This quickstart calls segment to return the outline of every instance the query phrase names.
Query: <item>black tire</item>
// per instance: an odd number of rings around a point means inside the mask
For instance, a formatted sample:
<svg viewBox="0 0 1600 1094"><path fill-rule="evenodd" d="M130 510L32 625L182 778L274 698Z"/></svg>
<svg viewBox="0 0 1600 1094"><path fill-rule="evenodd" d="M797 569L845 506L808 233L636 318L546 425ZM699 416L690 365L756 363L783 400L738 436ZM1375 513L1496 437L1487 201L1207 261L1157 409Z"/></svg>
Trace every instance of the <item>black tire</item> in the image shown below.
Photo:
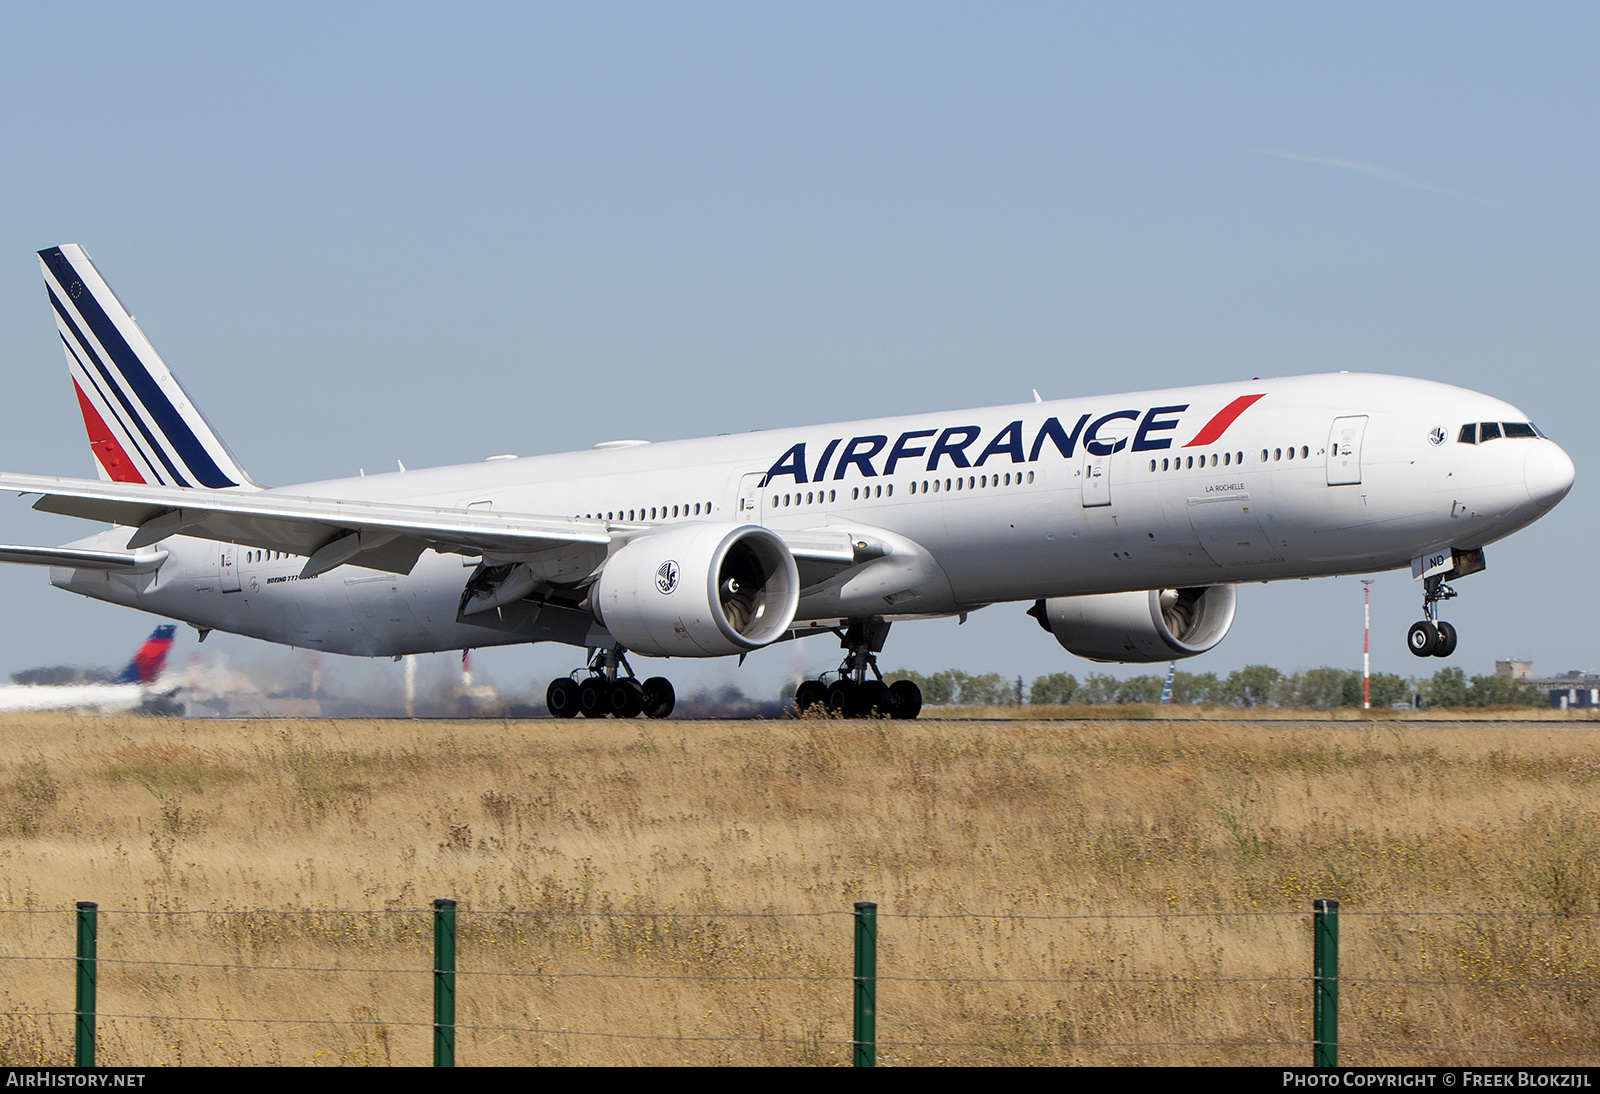
<svg viewBox="0 0 1600 1094"><path fill-rule="evenodd" d="M671 715L675 705L675 692L669 680L660 677L646 679L643 684L644 700L643 712L646 717L654 719L662 719Z"/></svg>
<svg viewBox="0 0 1600 1094"><path fill-rule="evenodd" d="M609 711L607 683L604 676L590 676L579 685L579 712L587 717L594 718L604 717Z"/></svg>
<svg viewBox="0 0 1600 1094"><path fill-rule="evenodd" d="M645 700L643 688L636 680L624 678L617 680L607 691L607 704L609 712L618 718L629 719L637 717L644 710Z"/></svg>
<svg viewBox="0 0 1600 1094"><path fill-rule="evenodd" d="M858 704L859 716L890 716L894 703L890 689L883 682L876 680L869 680L858 687Z"/></svg>
<svg viewBox="0 0 1600 1094"><path fill-rule="evenodd" d="M825 707L827 700L827 687L819 680L807 680L800 683L795 692L794 701L797 712L803 714L810 708L820 706Z"/></svg>
<svg viewBox="0 0 1600 1094"><path fill-rule="evenodd" d="M1413 624L1408 633L1407 641L1409 650L1416 656L1421 657L1432 656L1439 643L1439 631L1432 623L1420 621Z"/></svg>
<svg viewBox="0 0 1600 1094"><path fill-rule="evenodd" d="M918 686L911 680L900 680L891 685L889 689L893 702L890 714L894 719L913 719L917 717L922 707L922 695Z"/></svg>
<svg viewBox="0 0 1600 1094"><path fill-rule="evenodd" d="M579 714L579 685L568 677L563 677L552 681L547 690L547 710L551 716L559 718L571 718Z"/></svg>
<svg viewBox="0 0 1600 1094"><path fill-rule="evenodd" d="M1433 656L1440 658L1448 658L1455 652L1458 640L1457 630L1450 623L1441 621L1436 626L1438 634L1438 643L1433 652Z"/></svg>
<svg viewBox="0 0 1600 1094"><path fill-rule="evenodd" d="M826 706L829 713L845 717L855 717L857 688L853 681L841 678L829 686L826 693Z"/></svg>

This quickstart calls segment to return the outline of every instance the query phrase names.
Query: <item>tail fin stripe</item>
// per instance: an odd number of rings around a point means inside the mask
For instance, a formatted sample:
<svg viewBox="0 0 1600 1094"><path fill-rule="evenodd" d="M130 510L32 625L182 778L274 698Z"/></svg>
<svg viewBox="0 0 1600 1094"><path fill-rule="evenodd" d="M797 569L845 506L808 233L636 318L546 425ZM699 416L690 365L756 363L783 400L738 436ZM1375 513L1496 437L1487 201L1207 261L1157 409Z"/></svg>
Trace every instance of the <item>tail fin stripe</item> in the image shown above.
<svg viewBox="0 0 1600 1094"><path fill-rule="evenodd" d="M139 481L165 483L162 473L139 440L139 436L123 424L122 417L101 383L101 377L97 376L58 326L56 336L61 337L61 346L67 353L67 370L77 391L80 405L88 398L88 408L92 409L125 456L130 448L139 461L130 461L130 466L139 467ZM93 422L88 421L88 412L82 422L90 432L90 448L94 450L94 457L99 460L99 449L93 449L97 442L94 436ZM95 397L89 398L82 385L87 385ZM100 461L103 468L107 461ZM115 430L110 423L114 422Z"/></svg>
<svg viewBox="0 0 1600 1094"><path fill-rule="evenodd" d="M73 384L90 439L91 448L104 471L115 481L142 483L146 481L86 394L74 379Z"/></svg>
<svg viewBox="0 0 1600 1094"><path fill-rule="evenodd" d="M137 462L129 460L130 466L140 468L138 472L141 482L163 482L154 462L140 445L138 438L125 427L94 373L86 364L62 331L58 327L58 333L69 360L69 374L79 398L80 408L84 410L85 423L90 435L91 447L102 466L106 466L96 446L99 442L88 416L92 411L100 425L121 450L124 457L130 448L137 457ZM121 437L104 421L107 415L121 430ZM90 398L84 390L85 384L94 394L94 399ZM104 416L99 409L104 407Z"/></svg>
<svg viewBox="0 0 1600 1094"><path fill-rule="evenodd" d="M126 429L130 421L144 437L147 443L172 477L173 483L182 486L190 485L183 478L131 402L128 396L116 382L108 369L52 289L50 293L52 303L58 315L71 332L87 356L93 363L123 408L123 414L117 415L131 437L133 431ZM115 409L108 400L108 408Z"/></svg>
<svg viewBox="0 0 1600 1094"><path fill-rule="evenodd" d="M92 293L81 291L72 303L156 425L194 476L207 488L219 489L239 485L220 469L161 388ZM76 272L58 247L40 254L54 278L65 292L69 284L79 281Z"/></svg>

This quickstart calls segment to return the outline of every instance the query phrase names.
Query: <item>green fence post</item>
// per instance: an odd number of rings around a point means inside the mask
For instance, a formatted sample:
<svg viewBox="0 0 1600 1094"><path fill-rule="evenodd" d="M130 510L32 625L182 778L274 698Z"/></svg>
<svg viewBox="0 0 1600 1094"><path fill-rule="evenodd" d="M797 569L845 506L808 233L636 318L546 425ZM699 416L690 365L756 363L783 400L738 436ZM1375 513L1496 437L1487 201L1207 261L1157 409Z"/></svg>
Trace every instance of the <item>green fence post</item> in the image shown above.
<svg viewBox="0 0 1600 1094"><path fill-rule="evenodd" d="M1327 899L1315 899L1314 904L1314 1002L1313 1025L1313 1067L1338 1067L1338 923L1339 901Z"/></svg>
<svg viewBox="0 0 1600 1094"><path fill-rule="evenodd" d="M434 901L434 934L435 950L434 973L434 1067L453 1067L455 1051L455 982L456 900L440 898Z"/></svg>
<svg viewBox="0 0 1600 1094"><path fill-rule="evenodd" d="M854 1044L853 1067L875 1067L876 970L877 904L870 902L855 902L854 1019Z"/></svg>
<svg viewBox="0 0 1600 1094"><path fill-rule="evenodd" d="M81 901L76 903L77 915L76 1001L75 1032L75 1067L95 1067L95 1025L97 962L97 906L95 902Z"/></svg>

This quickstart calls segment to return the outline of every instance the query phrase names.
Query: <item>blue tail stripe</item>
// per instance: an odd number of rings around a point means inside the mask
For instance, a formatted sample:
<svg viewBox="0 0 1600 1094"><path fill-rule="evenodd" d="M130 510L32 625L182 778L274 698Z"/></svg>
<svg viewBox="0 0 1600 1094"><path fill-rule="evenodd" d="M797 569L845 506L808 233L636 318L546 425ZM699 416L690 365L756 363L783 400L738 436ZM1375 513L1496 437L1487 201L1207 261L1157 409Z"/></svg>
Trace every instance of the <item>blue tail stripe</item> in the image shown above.
<svg viewBox="0 0 1600 1094"><path fill-rule="evenodd" d="M74 300L74 305L144 406L192 474L205 487L219 489L239 485L220 469L92 294L85 292ZM64 292L73 281L81 280L58 246L38 253Z"/></svg>
<svg viewBox="0 0 1600 1094"><path fill-rule="evenodd" d="M130 421L144 437L150 447L178 486L189 486L135 408L127 395L117 383L53 290L47 285L53 308L98 370L124 410L124 426Z"/></svg>

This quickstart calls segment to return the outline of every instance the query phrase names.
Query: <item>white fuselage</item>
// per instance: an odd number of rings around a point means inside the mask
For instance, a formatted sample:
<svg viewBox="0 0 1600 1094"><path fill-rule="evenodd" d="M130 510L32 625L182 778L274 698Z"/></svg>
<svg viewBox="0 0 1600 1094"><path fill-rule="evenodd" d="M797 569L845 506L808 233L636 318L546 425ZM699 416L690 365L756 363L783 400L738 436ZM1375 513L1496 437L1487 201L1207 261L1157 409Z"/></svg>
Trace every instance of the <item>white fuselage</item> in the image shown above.
<svg viewBox="0 0 1600 1094"><path fill-rule="evenodd" d="M780 533L839 528L892 544L888 555L802 591L796 622L951 614L999 602L1388 570L1438 550L1479 548L1539 518L1572 484L1572 463L1553 441L1531 436L1471 444L1457 439L1463 423L1526 423L1527 415L1500 400L1427 380L1340 373L1027 404L626 446L282 487L281 493L323 498L399 502L595 520L615 526L667 526L695 521L758 522ZM408 576L345 565L311 578L299 578L305 560L177 535L163 543L169 558L153 573L130 576L56 568L50 580L62 588L195 624L296 646L360 655L402 654L529 641L530 635L459 620L462 590L478 559L426 551ZM549 635L591 647L609 644L598 623ZM131 531L113 528L81 545L121 548Z"/></svg>

